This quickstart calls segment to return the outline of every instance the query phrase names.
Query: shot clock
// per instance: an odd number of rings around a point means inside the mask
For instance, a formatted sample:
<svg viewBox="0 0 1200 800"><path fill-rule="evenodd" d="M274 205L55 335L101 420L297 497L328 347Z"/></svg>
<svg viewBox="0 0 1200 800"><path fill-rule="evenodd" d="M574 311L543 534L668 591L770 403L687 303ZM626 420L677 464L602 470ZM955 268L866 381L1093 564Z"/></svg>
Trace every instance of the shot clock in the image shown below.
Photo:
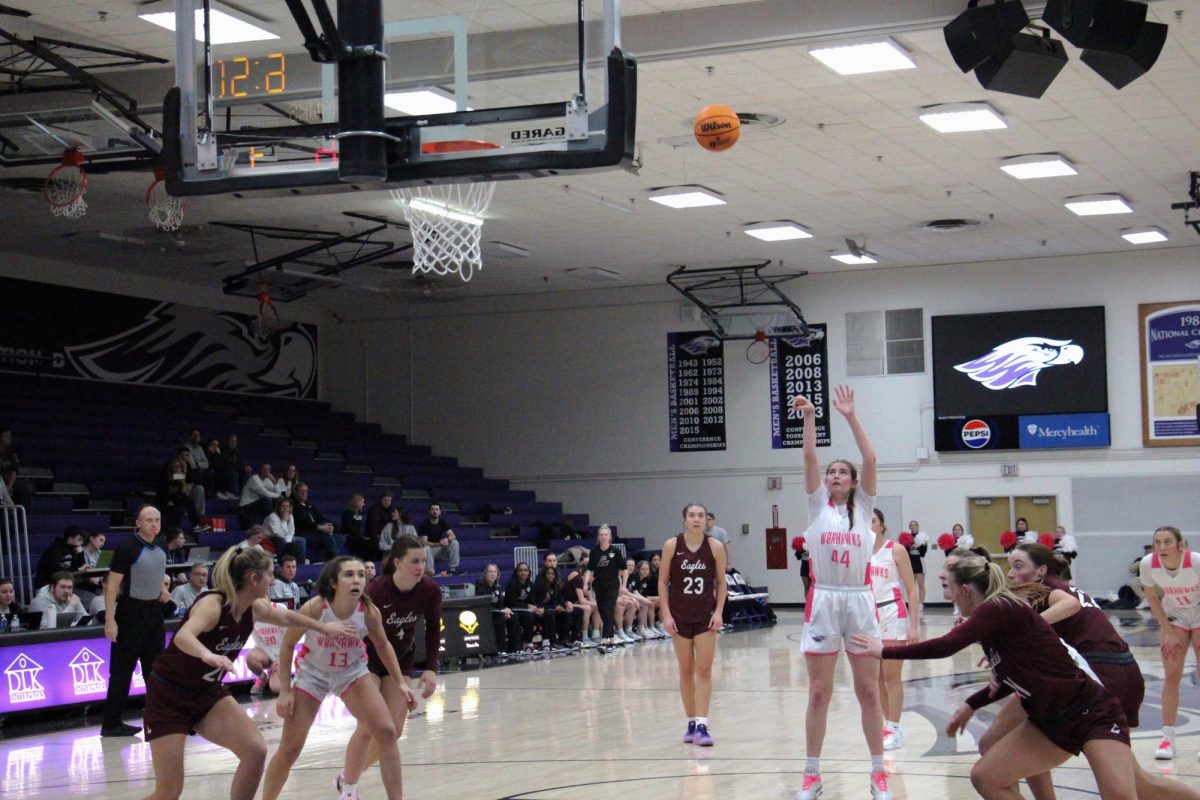
<svg viewBox="0 0 1200 800"><path fill-rule="evenodd" d="M242 57L230 58L217 61L213 64L213 89L214 99L219 100L265 95L275 95L284 93L287 89L287 62L286 55L282 53L273 53L259 58Z"/></svg>

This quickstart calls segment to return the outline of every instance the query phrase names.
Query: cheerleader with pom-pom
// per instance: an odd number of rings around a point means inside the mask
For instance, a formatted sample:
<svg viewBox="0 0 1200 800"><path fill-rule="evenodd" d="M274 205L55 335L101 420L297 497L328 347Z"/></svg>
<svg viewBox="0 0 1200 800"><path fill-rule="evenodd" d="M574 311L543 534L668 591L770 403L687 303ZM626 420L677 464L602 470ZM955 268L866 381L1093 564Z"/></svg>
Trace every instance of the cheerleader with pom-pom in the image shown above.
<svg viewBox="0 0 1200 800"><path fill-rule="evenodd" d="M1056 527L1051 548L1054 553L1063 557L1067 565L1062 576L1063 580L1070 581L1072 577L1070 565L1078 554L1078 546L1074 536L1066 533L1065 527L1060 525Z"/></svg>
<svg viewBox="0 0 1200 800"><path fill-rule="evenodd" d="M810 555L807 549L805 537L801 536L795 536L792 541L792 546L795 558L801 562L801 575L806 603L810 595L812 583L810 565Z"/></svg>
<svg viewBox="0 0 1200 800"><path fill-rule="evenodd" d="M924 605L926 592L923 560L928 551L929 539L928 535L920 530L919 524L915 519L909 522L908 531L902 532L898 538L899 543L907 550L918 593L919 604Z"/></svg>

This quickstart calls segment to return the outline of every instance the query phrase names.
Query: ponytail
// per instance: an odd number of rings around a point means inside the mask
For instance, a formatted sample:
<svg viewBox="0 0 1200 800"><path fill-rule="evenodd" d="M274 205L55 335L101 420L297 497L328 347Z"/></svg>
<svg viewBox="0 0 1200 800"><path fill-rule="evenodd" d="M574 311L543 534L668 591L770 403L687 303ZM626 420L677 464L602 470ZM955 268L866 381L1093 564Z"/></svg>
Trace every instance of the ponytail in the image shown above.
<svg viewBox="0 0 1200 800"><path fill-rule="evenodd" d="M959 586L971 585L982 595L982 602L997 599L1025 603L1008 585L1006 576L1000 566L989 560L973 555L958 559L948 570Z"/></svg>
<svg viewBox="0 0 1200 800"><path fill-rule="evenodd" d="M212 576L213 589L223 595L223 605L232 606L236 599L238 593L245 585L247 576L254 572L264 572L272 566L271 556L261 549L252 547L248 548L228 548L214 566Z"/></svg>

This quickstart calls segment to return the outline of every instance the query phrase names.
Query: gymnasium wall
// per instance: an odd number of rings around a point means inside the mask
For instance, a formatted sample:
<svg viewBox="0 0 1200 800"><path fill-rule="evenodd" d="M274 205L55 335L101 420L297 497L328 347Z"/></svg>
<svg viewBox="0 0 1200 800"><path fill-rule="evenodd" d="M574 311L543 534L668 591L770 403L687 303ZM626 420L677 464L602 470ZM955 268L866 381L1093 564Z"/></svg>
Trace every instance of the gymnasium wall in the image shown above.
<svg viewBox="0 0 1200 800"><path fill-rule="evenodd" d="M800 451L770 449L767 366L746 363L743 344L726 344L727 451L683 454L668 452L666 333L699 326L680 322L680 296L661 285L637 289L573 291L416 307L411 318L322 326L323 398L463 460L599 520L619 524L622 532L658 542L677 531L684 502L704 501L735 538L734 562L754 583L768 584L777 602L801 601L798 563L790 559L788 572L765 570L764 534L775 503L790 537L806 526ZM932 452L932 386L930 374L854 379L861 415L880 455L880 493L902 508L891 529L914 517L934 536L967 517L968 496L1056 495L1060 522L1078 536L1082 553L1075 569L1080 585L1095 591L1114 591L1128 576L1126 568L1156 524L1180 525L1199 548L1200 449L1142 447L1137 324L1137 303L1197 298L1200 293L1199 246L1068 258L810 275L787 285L810 322L827 322L832 380L845 379L845 312L920 306L929 315L1097 304L1107 307L1112 448L1076 451L943 454ZM857 457L847 428L839 416L833 426L833 445L820 455ZM1020 477L1000 478L1000 463L1018 463ZM783 476L783 491L767 491L767 476ZM931 572L940 569L940 552L926 561ZM1143 492L1154 499L1148 506L1135 500ZM356 374L369 375L364 387L353 380ZM928 460L917 459L921 447L931 450Z"/></svg>

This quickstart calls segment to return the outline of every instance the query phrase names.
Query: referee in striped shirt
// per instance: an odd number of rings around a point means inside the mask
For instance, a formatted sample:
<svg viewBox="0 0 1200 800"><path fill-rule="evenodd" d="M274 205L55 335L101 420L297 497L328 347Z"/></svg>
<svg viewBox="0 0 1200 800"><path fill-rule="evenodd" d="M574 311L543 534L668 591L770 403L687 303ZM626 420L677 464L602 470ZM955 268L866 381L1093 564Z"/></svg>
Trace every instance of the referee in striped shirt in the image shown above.
<svg viewBox="0 0 1200 800"><path fill-rule="evenodd" d="M141 729L127 724L122 720L135 667L140 659L144 681L149 679L155 659L164 649L164 630L161 604L171 599L164 588L167 556L165 545L159 536L162 516L156 507L146 506L141 509L136 520L136 534L115 550L105 584L106 617L103 633L112 642L109 662L110 674L101 736L135 736Z"/></svg>

